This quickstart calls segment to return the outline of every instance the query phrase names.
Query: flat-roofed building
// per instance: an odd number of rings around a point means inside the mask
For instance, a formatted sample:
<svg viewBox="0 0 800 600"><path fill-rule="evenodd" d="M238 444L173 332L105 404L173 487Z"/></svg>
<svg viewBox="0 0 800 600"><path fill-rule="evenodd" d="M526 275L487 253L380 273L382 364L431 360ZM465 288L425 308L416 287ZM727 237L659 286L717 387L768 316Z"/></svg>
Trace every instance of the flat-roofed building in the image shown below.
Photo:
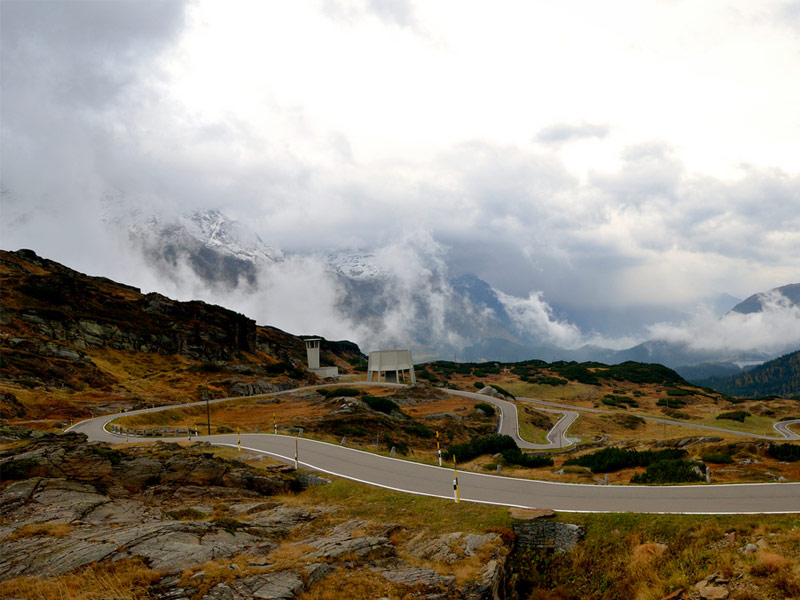
<svg viewBox="0 0 800 600"><path fill-rule="evenodd" d="M407 373L412 384L416 384L416 380L412 358L411 351L406 349L398 349L394 350L373 351L369 353L368 372L367 381L373 381L396 382L405 381Z"/></svg>

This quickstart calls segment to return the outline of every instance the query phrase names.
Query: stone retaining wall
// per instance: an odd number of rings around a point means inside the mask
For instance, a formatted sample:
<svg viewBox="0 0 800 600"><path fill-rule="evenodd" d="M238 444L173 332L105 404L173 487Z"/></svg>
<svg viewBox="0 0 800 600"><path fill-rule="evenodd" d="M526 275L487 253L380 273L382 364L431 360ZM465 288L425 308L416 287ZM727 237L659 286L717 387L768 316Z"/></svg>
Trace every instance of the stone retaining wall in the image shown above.
<svg viewBox="0 0 800 600"><path fill-rule="evenodd" d="M516 542L519 547L540 550L553 550L557 552L565 552L571 550L585 535L585 530L579 525L549 521L516 521L511 525L516 536Z"/></svg>

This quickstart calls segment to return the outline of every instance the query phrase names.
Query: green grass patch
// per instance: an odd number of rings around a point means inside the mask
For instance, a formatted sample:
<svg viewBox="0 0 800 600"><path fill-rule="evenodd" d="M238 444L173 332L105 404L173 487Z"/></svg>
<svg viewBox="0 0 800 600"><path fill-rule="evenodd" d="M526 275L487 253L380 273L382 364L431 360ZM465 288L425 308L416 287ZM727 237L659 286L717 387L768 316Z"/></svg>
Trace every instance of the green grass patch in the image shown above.
<svg viewBox="0 0 800 600"><path fill-rule="evenodd" d="M511 521L506 507L487 505L470 502L455 503L450 500L405 494L342 479L335 479L331 484L312 487L299 494L298 499L313 504L326 503L337 505L339 513L348 518L356 518L395 523L411 528L418 528L421 524L430 529L433 534L456 531L480 533L495 527L509 527Z"/></svg>

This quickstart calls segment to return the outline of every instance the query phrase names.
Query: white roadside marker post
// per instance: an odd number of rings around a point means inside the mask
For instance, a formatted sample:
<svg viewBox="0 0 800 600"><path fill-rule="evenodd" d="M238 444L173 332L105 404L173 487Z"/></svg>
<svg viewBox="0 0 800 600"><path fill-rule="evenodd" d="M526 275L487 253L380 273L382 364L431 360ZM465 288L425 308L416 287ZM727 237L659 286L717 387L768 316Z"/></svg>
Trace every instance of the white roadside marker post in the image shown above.
<svg viewBox="0 0 800 600"><path fill-rule="evenodd" d="M454 478L453 486L454 490L454 499L456 503L460 503L460 494L456 466L456 458L454 454L453 458Z"/></svg>

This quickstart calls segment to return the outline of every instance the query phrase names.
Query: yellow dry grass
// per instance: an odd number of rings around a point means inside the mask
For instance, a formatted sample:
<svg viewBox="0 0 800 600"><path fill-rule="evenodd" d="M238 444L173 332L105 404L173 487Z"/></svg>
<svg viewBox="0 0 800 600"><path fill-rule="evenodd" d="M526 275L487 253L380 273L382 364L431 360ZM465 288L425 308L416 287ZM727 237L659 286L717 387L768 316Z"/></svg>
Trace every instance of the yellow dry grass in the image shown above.
<svg viewBox="0 0 800 600"><path fill-rule="evenodd" d="M479 401L454 396L450 396L445 399L408 406L403 407L403 412L415 418L424 417L430 415L442 413L468 414L474 410L475 406Z"/></svg>
<svg viewBox="0 0 800 600"><path fill-rule="evenodd" d="M408 589L388 581L382 577L379 573L366 569L355 567L351 569L340 568L309 589L298 596L298 600L341 600L345 598L356 600L362 600L384 598L391 600L405 600L413 597Z"/></svg>
<svg viewBox="0 0 800 600"><path fill-rule="evenodd" d="M162 574L148 568L138 557L110 563L106 562L95 563L84 569L52 578L26 577L17 577L0 583L0 598L24 598L28 600L106 600L110 598L117 600L142 600L148 597L147 587L161 578Z"/></svg>
<svg viewBox="0 0 800 600"><path fill-rule="evenodd" d="M62 523L27 524L17 529L5 539L9 542L22 538L41 537L46 537L61 538L66 536L74 530L73 526L67 523Z"/></svg>
<svg viewBox="0 0 800 600"><path fill-rule="evenodd" d="M790 568L793 561L775 552L769 551L763 549L758 552L758 560L750 569L751 574L758 576L766 576Z"/></svg>

